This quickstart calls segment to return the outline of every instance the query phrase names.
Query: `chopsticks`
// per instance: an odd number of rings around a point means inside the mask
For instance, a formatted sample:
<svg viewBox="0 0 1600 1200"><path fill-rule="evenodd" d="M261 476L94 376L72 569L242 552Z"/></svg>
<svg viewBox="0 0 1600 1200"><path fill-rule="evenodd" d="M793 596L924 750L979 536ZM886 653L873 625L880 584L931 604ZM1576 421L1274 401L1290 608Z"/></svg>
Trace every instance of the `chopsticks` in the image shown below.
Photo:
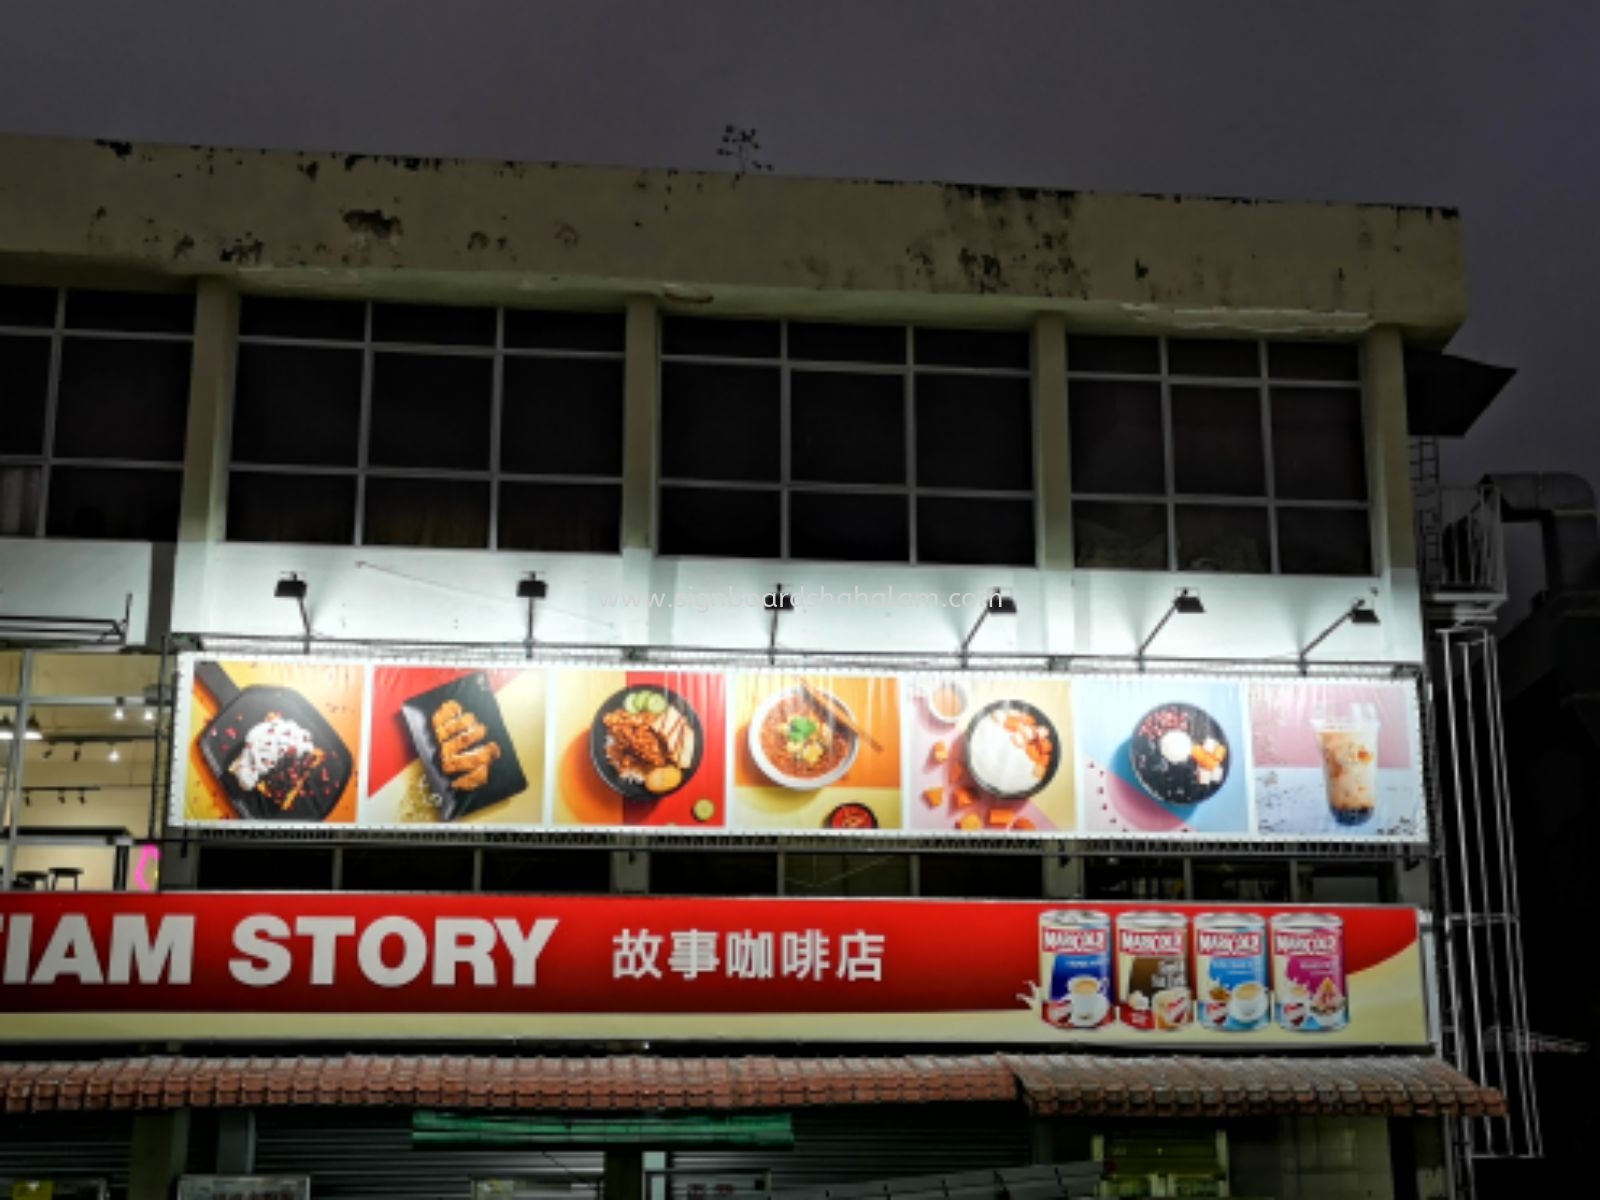
<svg viewBox="0 0 1600 1200"><path fill-rule="evenodd" d="M869 745L873 751L880 754L884 752L884 746L869 733L858 725L832 696L813 687L802 679L798 682L801 689L811 702L830 716L832 720L844 727Z"/></svg>

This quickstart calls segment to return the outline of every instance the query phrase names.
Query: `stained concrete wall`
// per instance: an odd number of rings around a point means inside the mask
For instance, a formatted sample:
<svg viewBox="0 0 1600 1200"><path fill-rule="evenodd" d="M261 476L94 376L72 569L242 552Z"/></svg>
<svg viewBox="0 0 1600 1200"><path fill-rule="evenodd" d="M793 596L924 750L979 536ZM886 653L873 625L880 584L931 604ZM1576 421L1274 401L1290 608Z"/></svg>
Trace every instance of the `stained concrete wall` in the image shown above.
<svg viewBox="0 0 1600 1200"><path fill-rule="evenodd" d="M1082 324L1344 332L1391 324L1412 337L1444 339L1466 316L1461 224L1450 210L1226 200L486 162L443 161L0 137L0 273L13 277L62 262L172 273L238 275L247 287L306 286L357 293L505 300L554 292L568 300L638 294L689 296L698 309L804 311L808 302L837 315L926 316L1021 322L1042 309L1066 311Z"/></svg>

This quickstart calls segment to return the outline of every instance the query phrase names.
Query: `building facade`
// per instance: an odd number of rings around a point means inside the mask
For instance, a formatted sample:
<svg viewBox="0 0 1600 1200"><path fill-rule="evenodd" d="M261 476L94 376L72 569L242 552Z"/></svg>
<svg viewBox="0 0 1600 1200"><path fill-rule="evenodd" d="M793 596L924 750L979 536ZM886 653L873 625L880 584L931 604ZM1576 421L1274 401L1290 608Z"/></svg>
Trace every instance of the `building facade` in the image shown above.
<svg viewBox="0 0 1600 1200"><path fill-rule="evenodd" d="M1442 884L1411 438L1458 422L1449 388L1416 383L1466 314L1460 221L1445 211L6 139L0 154L0 622L7 739L7 1055L0 1177L103 1176L143 1197L183 1176L308 1175L315 1195L463 1195L581 1180L617 1195L827 1187L918 1176L1052 1169L1052 1187L1124 1195L1444 1197L1464 1188L1470 1126L1505 1119L1505 1080L1462 1076L1436 923ZM1078 999L1053 985L1051 922L1086 929L1105 918L1101 984ZM501 930L492 950L461 930L427 997L409 991L407 932L451 919ZM1244 921L1260 976L1229 976L1199 941L1202 917ZM1303 977L1278 919L1342 928L1338 968ZM553 939L537 1001L502 988L533 985L542 920L598 929L598 952ZM622 955L652 925L661 943L657 992L628 992ZM1033 1009L977 987L983 953L1038 983ZM1182 927L1176 952L1122 940L1128 917ZM884 983L895 997L808 993L796 948L828 985ZM733 977L736 954L757 988L707 997L696 976ZM295 995L241 1008L280 960ZM120 917L179 940L116 948ZM451 989L466 976L502 1000L470 1001Z"/></svg>

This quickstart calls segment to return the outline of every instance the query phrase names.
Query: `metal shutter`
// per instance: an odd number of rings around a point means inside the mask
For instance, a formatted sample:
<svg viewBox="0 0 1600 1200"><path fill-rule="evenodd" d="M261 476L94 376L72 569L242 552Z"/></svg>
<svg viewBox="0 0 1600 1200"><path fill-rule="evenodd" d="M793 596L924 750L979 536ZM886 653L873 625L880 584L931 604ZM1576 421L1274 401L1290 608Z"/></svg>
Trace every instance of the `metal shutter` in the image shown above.
<svg viewBox="0 0 1600 1200"><path fill-rule="evenodd" d="M719 1176L752 1176L770 1169L773 1190L921 1175L1028 1165L1032 1160L1031 1117L1020 1104L874 1105L792 1110L796 1144L792 1151L718 1150L677 1150L670 1155L673 1197L686 1198L696 1182ZM716 1189L707 1187L704 1194L714 1200Z"/></svg>
<svg viewBox="0 0 1600 1200"><path fill-rule="evenodd" d="M310 1175L312 1200L467 1200L473 1178L514 1178L536 1174L566 1179L569 1171L587 1180L597 1178L603 1163L599 1152L484 1149L414 1149L411 1142L411 1109L366 1110L340 1109L257 1109L256 1170L262 1174Z"/></svg>
<svg viewBox="0 0 1600 1200"><path fill-rule="evenodd" d="M0 1117L0 1183L8 1196L12 1180L48 1178L98 1178L107 1180L115 1193L126 1192L134 1116L127 1111L32 1114Z"/></svg>

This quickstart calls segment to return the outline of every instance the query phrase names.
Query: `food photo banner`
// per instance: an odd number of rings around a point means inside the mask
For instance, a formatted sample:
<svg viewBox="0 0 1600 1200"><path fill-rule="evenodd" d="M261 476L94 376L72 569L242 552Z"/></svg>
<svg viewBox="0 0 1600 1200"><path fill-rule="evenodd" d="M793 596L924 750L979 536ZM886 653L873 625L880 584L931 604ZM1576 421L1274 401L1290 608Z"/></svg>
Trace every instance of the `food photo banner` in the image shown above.
<svg viewBox="0 0 1600 1200"><path fill-rule="evenodd" d="M159 895L64 893L0 894L0 1040L400 1037L783 1039L1021 1044L1116 1043L1130 1048L1281 1049L1428 1044L1419 912L1410 908L859 900L596 898L413 894L178 892Z"/></svg>
<svg viewBox="0 0 1600 1200"><path fill-rule="evenodd" d="M217 659L190 655L181 659L171 819L187 826L251 822L378 831L426 827L920 836L955 840L976 835L1104 839L1427 842L1417 697L1410 682L1181 676L632 669L541 664L477 666L287 658Z"/></svg>

